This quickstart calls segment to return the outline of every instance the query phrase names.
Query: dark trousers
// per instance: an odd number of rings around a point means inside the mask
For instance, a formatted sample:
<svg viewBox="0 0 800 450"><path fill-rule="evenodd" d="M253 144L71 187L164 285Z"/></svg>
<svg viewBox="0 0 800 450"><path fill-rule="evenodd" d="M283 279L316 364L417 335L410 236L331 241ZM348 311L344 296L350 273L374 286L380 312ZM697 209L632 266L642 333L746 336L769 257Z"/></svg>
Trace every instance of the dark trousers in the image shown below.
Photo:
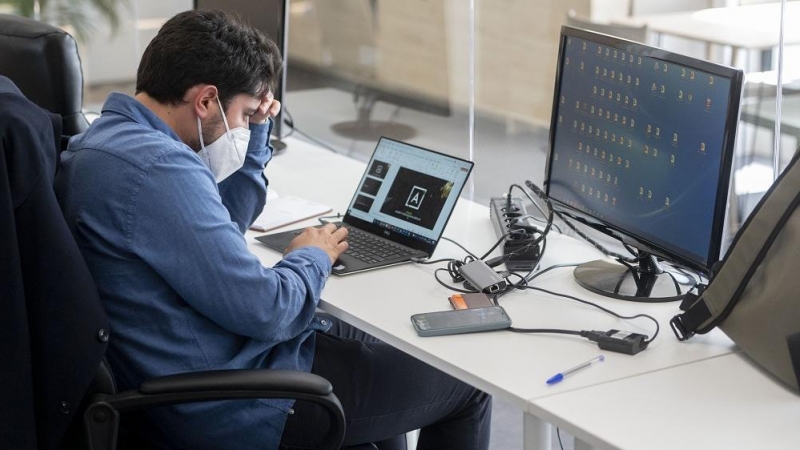
<svg viewBox="0 0 800 450"><path fill-rule="evenodd" d="M345 446L381 441L417 429L421 429L417 449L457 450L488 449L490 435L491 397L472 387L344 322L327 315L322 315L334 324L329 332L316 334L316 348L312 372L329 380L344 409L346 420ZM324 411L312 403L297 401L294 407L294 414L290 414L282 438L282 448L312 448L327 429L329 421Z"/></svg>

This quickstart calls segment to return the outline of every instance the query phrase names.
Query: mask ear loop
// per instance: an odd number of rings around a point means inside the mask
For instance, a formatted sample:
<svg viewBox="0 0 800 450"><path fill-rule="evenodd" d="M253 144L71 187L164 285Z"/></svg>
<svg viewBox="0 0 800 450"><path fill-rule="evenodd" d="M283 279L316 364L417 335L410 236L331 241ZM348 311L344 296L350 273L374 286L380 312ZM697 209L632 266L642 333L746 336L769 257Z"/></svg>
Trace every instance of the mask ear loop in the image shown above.
<svg viewBox="0 0 800 450"><path fill-rule="evenodd" d="M219 95L218 94L217 99L217 100L220 110L225 128L226 128L226 136L227 136L229 140L233 140L234 138L232 134L230 133L230 129L227 120L224 109L222 107Z"/></svg>
<svg viewBox="0 0 800 450"><path fill-rule="evenodd" d="M198 133L201 147L201 151L205 148L202 130L201 121L201 120L198 115L197 120Z"/></svg>

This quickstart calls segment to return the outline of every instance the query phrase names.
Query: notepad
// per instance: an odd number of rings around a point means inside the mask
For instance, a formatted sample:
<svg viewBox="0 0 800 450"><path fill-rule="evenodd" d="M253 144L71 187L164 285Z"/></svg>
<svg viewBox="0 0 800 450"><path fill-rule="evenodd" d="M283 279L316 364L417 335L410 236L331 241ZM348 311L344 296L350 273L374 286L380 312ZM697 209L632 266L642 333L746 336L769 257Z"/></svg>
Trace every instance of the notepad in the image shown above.
<svg viewBox="0 0 800 450"><path fill-rule="evenodd" d="M331 207L323 204L291 196L281 196L273 198L268 198L265 208L255 221L250 228L256 231L268 231L320 215L332 211Z"/></svg>

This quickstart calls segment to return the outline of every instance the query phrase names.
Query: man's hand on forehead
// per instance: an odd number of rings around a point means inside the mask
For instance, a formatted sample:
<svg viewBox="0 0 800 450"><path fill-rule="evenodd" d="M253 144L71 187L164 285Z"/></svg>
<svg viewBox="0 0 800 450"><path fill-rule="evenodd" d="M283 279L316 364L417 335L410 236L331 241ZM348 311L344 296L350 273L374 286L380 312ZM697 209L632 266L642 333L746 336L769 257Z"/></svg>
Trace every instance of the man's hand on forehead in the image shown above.
<svg viewBox="0 0 800 450"><path fill-rule="evenodd" d="M274 99L274 95L270 90L262 99L256 113L251 116L250 121L252 123L263 123L270 117L276 117L280 111L281 105L279 101Z"/></svg>

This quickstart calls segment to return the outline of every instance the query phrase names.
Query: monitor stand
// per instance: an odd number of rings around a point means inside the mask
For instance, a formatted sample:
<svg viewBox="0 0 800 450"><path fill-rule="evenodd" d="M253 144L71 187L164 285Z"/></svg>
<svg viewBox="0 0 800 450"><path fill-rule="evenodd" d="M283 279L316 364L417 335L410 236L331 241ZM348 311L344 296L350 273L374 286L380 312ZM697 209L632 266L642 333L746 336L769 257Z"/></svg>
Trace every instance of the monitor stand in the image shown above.
<svg viewBox="0 0 800 450"><path fill-rule="evenodd" d="M641 251L637 263L631 264L630 267L618 262L609 260L595 260L580 265L574 269L573 273L576 280L582 287L599 294L617 299L640 302L665 302L682 300L684 295L695 286L696 282L692 277L681 273L665 271L658 263L655 256Z"/></svg>
<svg viewBox="0 0 800 450"><path fill-rule="evenodd" d="M273 149L273 156L275 156L281 154L286 148L287 144L285 143L281 140L277 138L272 137L270 140L270 144L272 145Z"/></svg>
<svg viewBox="0 0 800 450"><path fill-rule="evenodd" d="M357 111L357 121L346 121L333 124L330 128L335 134L349 139L376 142L383 136L402 141L406 141L414 137L417 133L415 129L407 125L389 121L379 121L371 119L371 114L375 104L379 99L379 95L360 85L354 92L354 100Z"/></svg>

